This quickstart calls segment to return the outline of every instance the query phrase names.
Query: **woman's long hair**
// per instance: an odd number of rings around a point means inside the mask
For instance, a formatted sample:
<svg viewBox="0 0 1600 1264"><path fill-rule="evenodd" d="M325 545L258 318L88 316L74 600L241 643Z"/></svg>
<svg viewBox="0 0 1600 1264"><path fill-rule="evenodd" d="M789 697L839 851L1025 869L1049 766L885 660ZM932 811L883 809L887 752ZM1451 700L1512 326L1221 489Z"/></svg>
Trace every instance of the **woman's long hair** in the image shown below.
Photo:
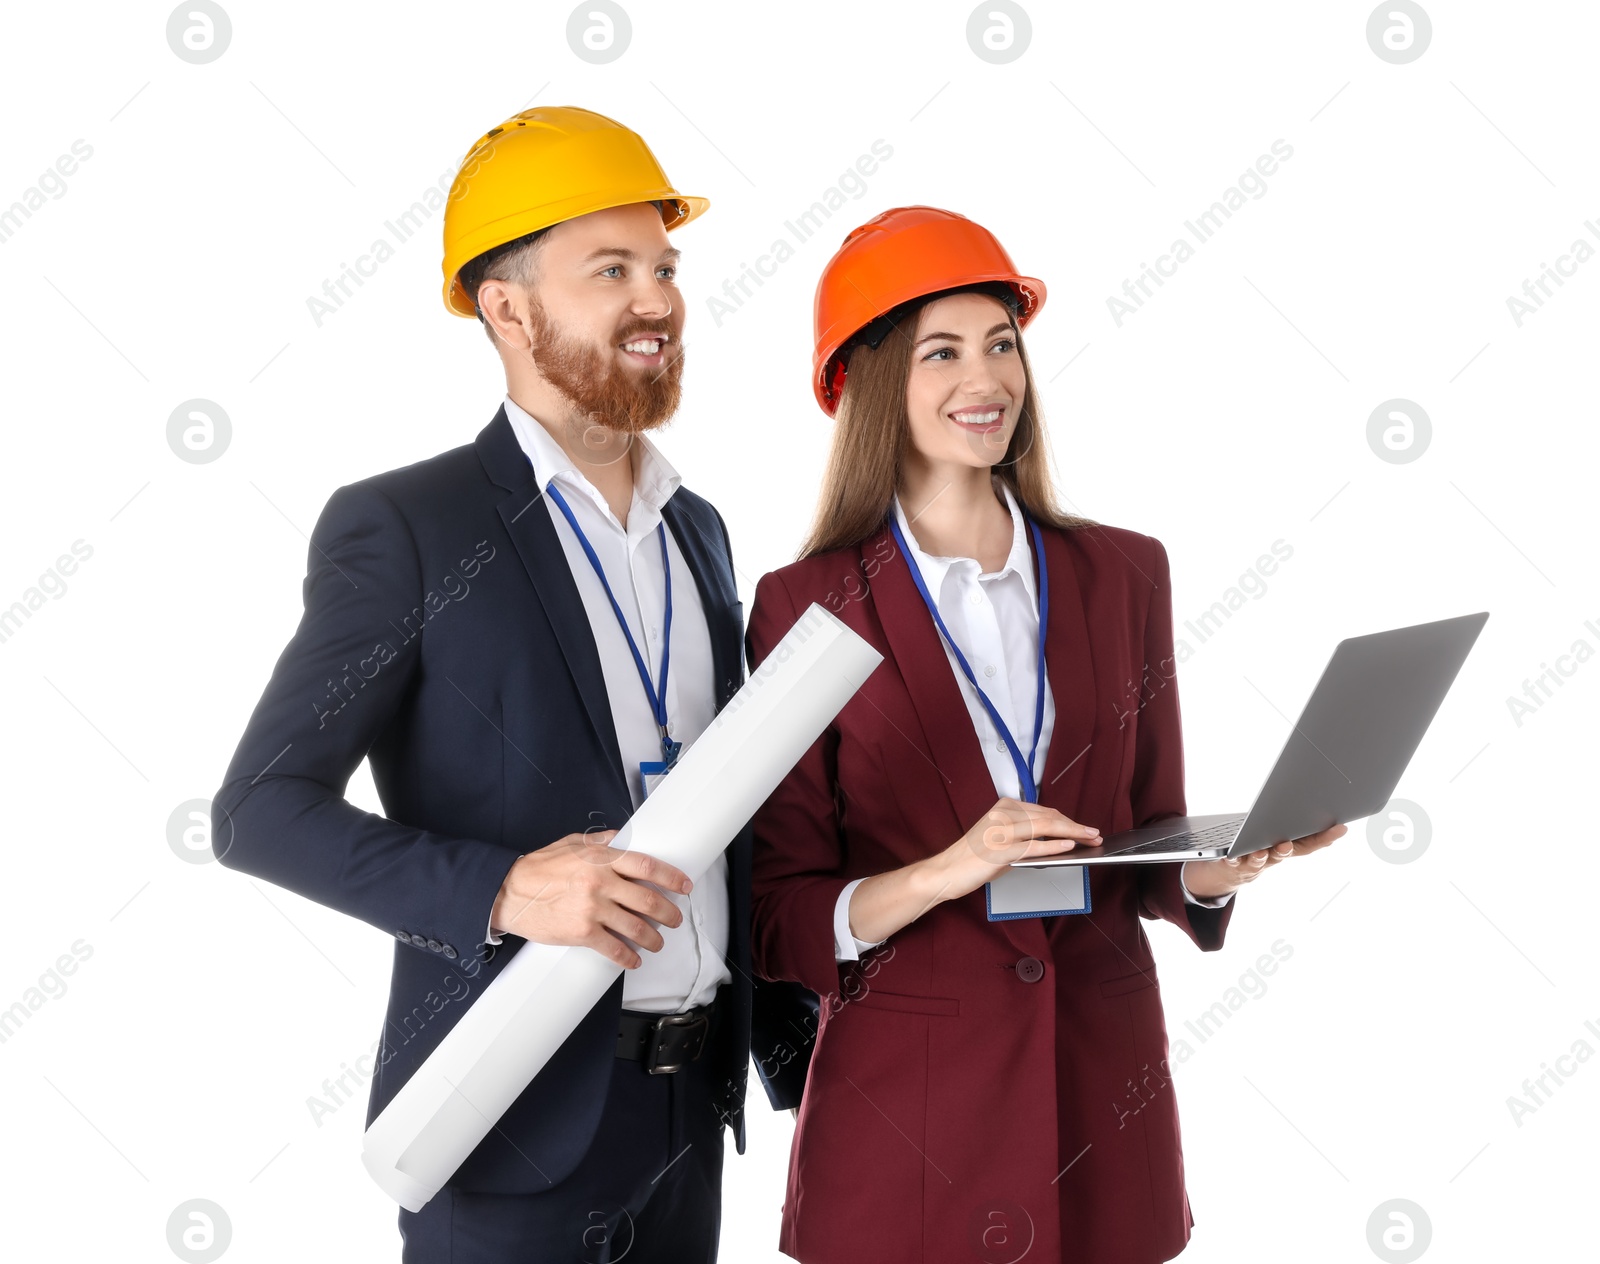
<svg viewBox="0 0 1600 1264"><path fill-rule="evenodd" d="M813 524L798 557L802 558L859 543L874 534L888 518L910 438L907 394L915 329L926 299L898 315L877 348L862 342L849 351L846 376L836 416L834 437ZM1007 485L1026 512L1041 524L1069 530L1098 525L1092 520L1063 510L1057 505L1042 414L1029 362L1014 316L1010 322L1026 377L1023 401L1005 457L993 467L993 474Z"/></svg>

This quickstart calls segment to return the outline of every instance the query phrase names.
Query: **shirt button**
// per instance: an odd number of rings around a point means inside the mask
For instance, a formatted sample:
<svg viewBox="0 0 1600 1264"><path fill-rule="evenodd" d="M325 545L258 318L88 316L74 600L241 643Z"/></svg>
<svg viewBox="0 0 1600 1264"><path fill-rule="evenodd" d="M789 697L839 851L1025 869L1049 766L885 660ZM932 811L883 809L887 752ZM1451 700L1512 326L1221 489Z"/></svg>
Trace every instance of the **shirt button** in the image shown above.
<svg viewBox="0 0 1600 1264"><path fill-rule="evenodd" d="M992 664L986 666L984 670L986 676L993 677L996 672L996 667Z"/></svg>
<svg viewBox="0 0 1600 1264"><path fill-rule="evenodd" d="M969 598L970 603L975 606L982 604L983 598L982 594L979 592L974 592Z"/></svg>
<svg viewBox="0 0 1600 1264"><path fill-rule="evenodd" d="M1006 753L1007 748L1003 740L995 742L995 748L998 753Z"/></svg>

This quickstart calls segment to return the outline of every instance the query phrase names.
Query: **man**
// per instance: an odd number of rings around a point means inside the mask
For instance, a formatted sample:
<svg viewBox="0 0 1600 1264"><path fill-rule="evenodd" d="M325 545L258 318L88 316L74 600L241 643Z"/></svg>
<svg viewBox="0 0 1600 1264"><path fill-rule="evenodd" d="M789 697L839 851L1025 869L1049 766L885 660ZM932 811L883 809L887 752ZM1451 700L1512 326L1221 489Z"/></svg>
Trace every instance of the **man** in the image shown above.
<svg viewBox="0 0 1600 1264"><path fill-rule="evenodd" d="M397 941L384 1045L371 1093L369 1124L525 940L593 948L626 969L447 1185L420 1213L400 1212L405 1262L627 1259L634 1263L716 1259L724 1123L744 1150L743 1096L753 1002L749 954L749 831L743 832L693 886L677 868L606 844L742 681L742 624L726 530L718 511L688 490L645 433L666 423L679 403L684 312L669 233L708 205L676 193L643 140L614 121L581 109L539 108L518 114L475 144L454 181L445 218L445 300L452 312L481 320L505 367L506 400L472 444L336 489L312 533L301 623L277 664L213 803L218 859L378 926ZM796 1104L804 1060L760 1059L774 1107ZM342 798L349 776L366 756L386 814L365 813ZM762 985L776 1027L757 1049L786 1043L808 1015Z"/></svg>

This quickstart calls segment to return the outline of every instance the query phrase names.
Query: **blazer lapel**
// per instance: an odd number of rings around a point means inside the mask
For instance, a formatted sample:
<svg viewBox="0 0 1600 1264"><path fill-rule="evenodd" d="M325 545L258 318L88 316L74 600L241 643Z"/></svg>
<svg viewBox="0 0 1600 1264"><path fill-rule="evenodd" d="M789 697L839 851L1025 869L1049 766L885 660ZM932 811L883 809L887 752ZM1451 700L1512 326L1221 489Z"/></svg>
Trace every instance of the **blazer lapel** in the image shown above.
<svg viewBox="0 0 1600 1264"><path fill-rule="evenodd" d="M886 526L862 546L862 557L892 555L875 577L870 591L896 664L907 687L935 768L943 785L960 832L977 822L998 797L961 691L937 630L909 573L913 560L900 554ZM1045 635L1046 670L1055 708L1055 721L1039 781L1041 802L1054 807L1077 803L1090 762L1096 696L1086 617L1071 550L1058 530L1043 527L1044 563L1050 582L1050 605ZM1066 919L1019 918L998 923L1017 949L1039 956L1047 945L1047 923Z"/></svg>
<svg viewBox="0 0 1600 1264"><path fill-rule="evenodd" d="M541 490L534 480L532 468L515 437L502 405L489 425L477 437L475 445L486 470L495 483L510 493L499 502L497 509L539 599L599 741L606 752L624 817L631 811L631 797L624 773L601 664L585 609Z"/></svg>
<svg viewBox="0 0 1600 1264"><path fill-rule="evenodd" d="M1091 750L1097 701L1092 654L1083 598L1069 545L1059 530L1041 526L1050 583L1048 625L1045 631L1046 670L1055 710L1054 727L1039 780L1040 800L1050 805L1080 804L1086 776L1095 754ZM1109 822L1084 821L1109 831Z"/></svg>
<svg viewBox="0 0 1600 1264"><path fill-rule="evenodd" d="M743 676L743 623L734 580L721 543L706 532L682 498L675 493L663 506L662 516L682 552L695 581L710 635L716 710L720 711L732 698ZM731 840L726 850L731 918L727 960L738 975L736 993L745 997L753 985L749 972L748 930L750 914L751 831L747 825Z"/></svg>
<svg viewBox="0 0 1600 1264"><path fill-rule="evenodd" d="M710 634L716 707L719 711L732 696L738 686L742 671L742 628L737 597L726 567L721 545L710 540L676 493L663 505L662 516L687 561L698 591Z"/></svg>
<svg viewBox="0 0 1600 1264"><path fill-rule="evenodd" d="M912 767L927 760L945 790L958 834L967 831L994 804L997 797L966 703L949 663L939 634L909 572L914 560L900 552L886 523L879 532L861 545L862 558L882 559L869 590L894 661L906 686L920 723L924 745L917 747L914 735L907 735L906 763Z"/></svg>

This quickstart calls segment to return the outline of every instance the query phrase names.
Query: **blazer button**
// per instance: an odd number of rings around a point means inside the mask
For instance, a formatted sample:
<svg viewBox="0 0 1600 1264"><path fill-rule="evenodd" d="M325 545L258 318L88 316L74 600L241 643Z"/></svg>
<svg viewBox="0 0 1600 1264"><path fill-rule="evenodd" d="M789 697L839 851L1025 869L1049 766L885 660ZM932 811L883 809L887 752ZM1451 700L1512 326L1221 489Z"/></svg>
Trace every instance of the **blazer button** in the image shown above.
<svg viewBox="0 0 1600 1264"><path fill-rule="evenodd" d="M428 949L438 952L442 951L443 946L440 941L431 938L426 941Z"/></svg>
<svg viewBox="0 0 1600 1264"><path fill-rule="evenodd" d="M1021 958L1016 965L1017 976L1025 983L1034 983L1043 978L1045 971L1043 963L1038 959L1029 956Z"/></svg>
<svg viewBox="0 0 1600 1264"><path fill-rule="evenodd" d="M410 934L403 930L398 930L394 933L399 941L409 943L410 941Z"/></svg>
<svg viewBox="0 0 1600 1264"><path fill-rule="evenodd" d="M449 959L454 959L458 956L457 951L451 944L444 944L442 950L444 955Z"/></svg>
<svg viewBox="0 0 1600 1264"><path fill-rule="evenodd" d="M425 947L428 942L425 936L413 933L410 937L410 942L414 945L420 947Z"/></svg>

